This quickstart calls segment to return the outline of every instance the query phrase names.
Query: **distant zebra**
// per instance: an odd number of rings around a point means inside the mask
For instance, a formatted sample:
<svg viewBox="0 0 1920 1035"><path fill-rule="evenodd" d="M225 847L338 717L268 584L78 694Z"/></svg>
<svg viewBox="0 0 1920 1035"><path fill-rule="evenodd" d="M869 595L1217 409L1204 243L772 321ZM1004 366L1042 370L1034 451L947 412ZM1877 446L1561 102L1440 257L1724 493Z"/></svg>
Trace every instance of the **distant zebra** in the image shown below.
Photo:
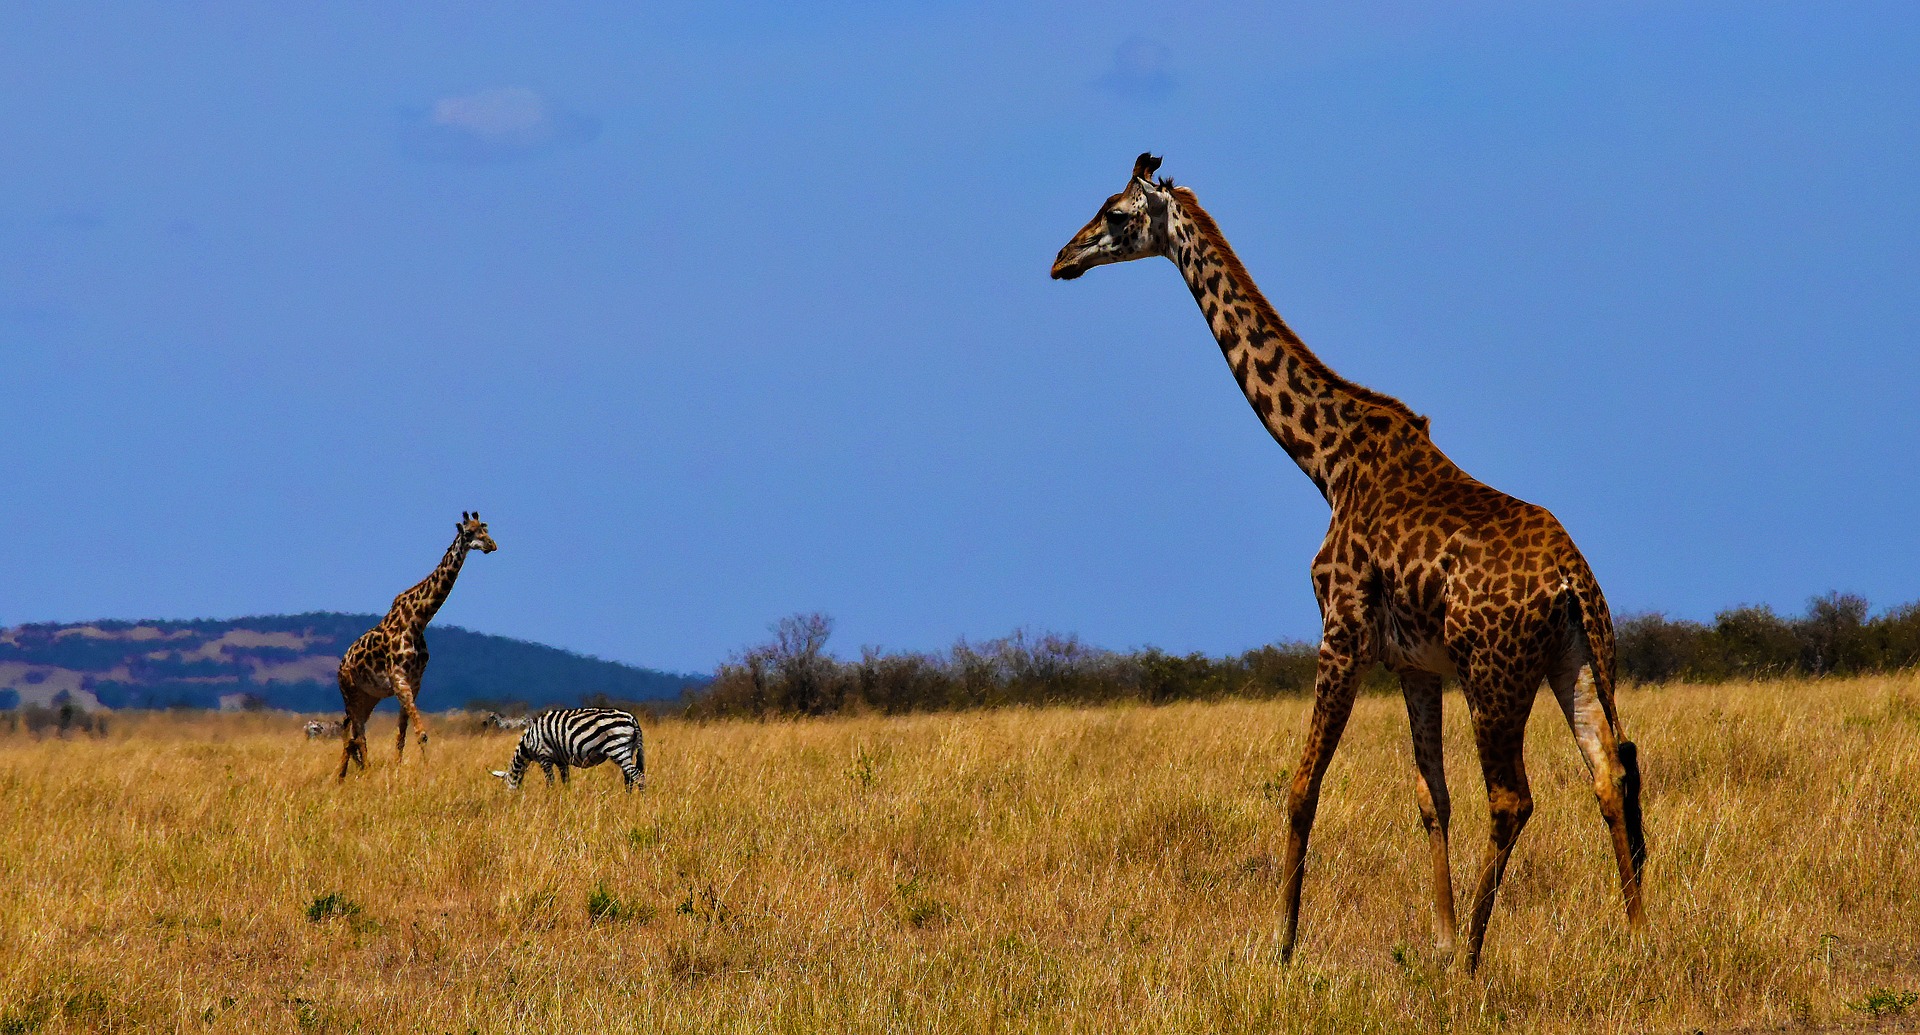
<svg viewBox="0 0 1920 1035"><path fill-rule="evenodd" d="M324 721L315 720L305 723L304 730L308 739L338 736L344 731L344 722L340 720Z"/></svg>
<svg viewBox="0 0 1920 1035"><path fill-rule="evenodd" d="M588 768L611 759L623 770L626 789L630 791L637 785L644 789L645 777L643 736L633 715L614 709L585 708L556 710L530 718L507 771L493 771L493 775L505 780L509 789L517 789L529 763L539 763L550 785L557 766L562 784L568 782L570 767Z"/></svg>
<svg viewBox="0 0 1920 1035"><path fill-rule="evenodd" d="M483 728L491 730L523 730L527 728L530 720L526 717L508 717L496 712L489 712L482 721Z"/></svg>

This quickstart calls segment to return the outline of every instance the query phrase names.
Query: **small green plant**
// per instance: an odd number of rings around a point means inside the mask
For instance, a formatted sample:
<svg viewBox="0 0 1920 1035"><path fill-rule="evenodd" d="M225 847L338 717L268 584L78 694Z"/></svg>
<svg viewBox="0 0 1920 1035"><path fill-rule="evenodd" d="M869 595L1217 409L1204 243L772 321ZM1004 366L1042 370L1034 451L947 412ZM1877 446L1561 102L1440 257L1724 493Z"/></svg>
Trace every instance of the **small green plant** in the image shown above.
<svg viewBox="0 0 1920 1035"><path fill-rule="evenodd" d="M624 902L618 898L602 882L595 887L588 897L587 908L590 922L597 923L633 922L643 924L650 922L656 914L654 907Z"/></svg>
<svg viewBox="0 0 1920 1035"><path fill-rule="evenodd" d="M659 845L664 839L660 825L656 823L644 828L637 827L629 829L626 836L629 846L637 850L652 848Z"/></svg>
<svg viewBox="0 0 1920 1035"><path fill-rule="evenodd" d="M203 1011L201 1019L203 1024L212 1024L222 1011L230 1010L236 1003L236 999L231 996L222 996L217 1005L210 1005Z"/></svg>
<svg viewBox="0 0 1920 1035"><path fill-rule="evenodd" d="M602 884L597 885L588 896L587 909L591 922L616 921L622 918L625 906Z"/></svg>
<svg viewBox="0 0 1920 1035"><path fill-rule="evenodd" d="M1259 789L1263 799L1277 808L1284 808L1288 801L1291 787L1290 774L1283 770L1272 778L1262 782Z"/></svg>
<svg viewBox="0 0 1920 1035"><path fill-rule="evenodd" d="M925 928L945 918L947 908L932 896L922 880L916 876L902 882L895 882L895 893L902 919L910 926L917 929Z"/></svg>
<svg viewBox="0 0 1920 1035"><path fill-rule="evenodd" d="M1850 1009L1877 1017L1901 1014L1920 1001L1920 992L1909 990L1897 990L1881 987L1870 991L1860 1002L1847 1004Z"/></svg>
<svg viewBox="0 0 1920 1035"><path fill-rule="evenodd" d="M317 924L333 918L350 918L359 916L363 909L355 902L336 892L330 892L313 899L306 908L305 914L308 922Z"/></svg>
<svg viewBox="0 0 1920 1035"><path fill-rule="evenodd" d="M323 1029L327 1023L327 1018L320 1006L312 1000L302 997L294 997L288 1002L294 1011L297 1025L300 1030L309 1031Z"/></svg>
<svg viewBox="0 0 1920 1035"><path fill-rule="evenodd" d="M705 888L689 888L687 895L676 907L676 913L712 924L725 923L732 915L731 911L721 902L713 886L710 882Z"/></svg>
<svg viewBox="0 0 1920 1035"><path fill-rule="evenodd" d="M877 779L875 768L875 758L863 745L855 748L852 764L847 771L848 777L863 790L872 789Z"/></svg>
<svg viewBox="0 0 1920 1035"><path fill-rule="evenodd" d="M40 1030L56 1011L56 1004L45 995L35 995L0 1016L0 1035L29 1035Z"/></svg>
<svg viewBox="0 0 1920 1035"><path fill-rule="evenodd" d="M63 996L46 991L37 992L15 1007L0 1015L0 1035L29 1035L40 1030L58 1014L69 1022L79 1022L77 1030L95 1030L97 1025L86 1022L97 1021L107 1013L109 1004L105 995L95 988Z"/></svg>
<svg viewBox="0 0 1920 1035"><path fill-rule="evenodd" d="M1832 945L1840 940L1837 935L1830 933L1823 933L1819 939L1819 947L1813 957L1822 961L1826 970L1831 971L1832 967Z"/></svg>

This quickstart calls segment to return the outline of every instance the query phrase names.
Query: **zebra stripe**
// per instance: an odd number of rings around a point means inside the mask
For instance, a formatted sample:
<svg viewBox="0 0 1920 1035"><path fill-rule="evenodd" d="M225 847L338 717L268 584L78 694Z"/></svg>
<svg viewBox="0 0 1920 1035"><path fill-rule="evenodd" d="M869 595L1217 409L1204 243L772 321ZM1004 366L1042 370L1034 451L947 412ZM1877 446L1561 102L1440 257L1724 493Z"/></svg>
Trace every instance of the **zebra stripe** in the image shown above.
<svg viewBox="0 0 1920 1035"><path fill-rule="evenodd" d="M614 709L585 708L557 710L530 718L507 771L493 771L493 775L504 779L510 789L518 788L529 764L539 764L551 785L557 767L563 784L568 782L570 767L588 768L612 759L623 771L627 791L645 784L643 736L632 714Z"/></svg>

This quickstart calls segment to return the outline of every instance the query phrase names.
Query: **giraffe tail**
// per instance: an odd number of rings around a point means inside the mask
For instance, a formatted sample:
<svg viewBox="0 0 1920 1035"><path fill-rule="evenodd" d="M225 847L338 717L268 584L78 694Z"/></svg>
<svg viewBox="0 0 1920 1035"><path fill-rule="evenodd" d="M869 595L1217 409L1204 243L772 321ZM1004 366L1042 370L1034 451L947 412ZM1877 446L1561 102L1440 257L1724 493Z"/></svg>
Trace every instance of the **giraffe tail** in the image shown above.
<svg viewBox="0 0 1920 1035"><path fill-rule="evenodd" d="M1577 569L1563 569L1562 574L1586 642L1589 665L1597 694L1616 742L1618 757L1623 769L1622 792L1625 822L1630 853L1636 873L1644 867L1646 850L1641 802L1641 775L1636 744L1624 738L1615 701L1616 669L1616 639L1610 612L1596 580L1583 562Z"/></svg>

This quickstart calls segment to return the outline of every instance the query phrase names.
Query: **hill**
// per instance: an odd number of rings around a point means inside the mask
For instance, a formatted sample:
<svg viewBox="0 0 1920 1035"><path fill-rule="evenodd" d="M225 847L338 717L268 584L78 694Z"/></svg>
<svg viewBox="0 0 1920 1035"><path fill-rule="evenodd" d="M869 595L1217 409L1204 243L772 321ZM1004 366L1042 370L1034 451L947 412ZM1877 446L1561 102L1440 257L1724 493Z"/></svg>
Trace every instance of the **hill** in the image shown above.
<svg viewBox="0 0 1920 1035"><path fill-rule="evenodd" d="M113 621L31 624L0 630L0 708L53 703L64 697L89 707L135 708L260 706L306 712L337 711L341 703L335 677L340 657L356 638L379 621L379 615L317 612L224 619ZM439 710L476 704L490 707L515 702L531 705L575 704L599 694L614 700L670 699L706 680L702 677L664 672L608 661L541 644L446 626L431 626L427 633L432 659L419 701L424 709Z"/></svg>

